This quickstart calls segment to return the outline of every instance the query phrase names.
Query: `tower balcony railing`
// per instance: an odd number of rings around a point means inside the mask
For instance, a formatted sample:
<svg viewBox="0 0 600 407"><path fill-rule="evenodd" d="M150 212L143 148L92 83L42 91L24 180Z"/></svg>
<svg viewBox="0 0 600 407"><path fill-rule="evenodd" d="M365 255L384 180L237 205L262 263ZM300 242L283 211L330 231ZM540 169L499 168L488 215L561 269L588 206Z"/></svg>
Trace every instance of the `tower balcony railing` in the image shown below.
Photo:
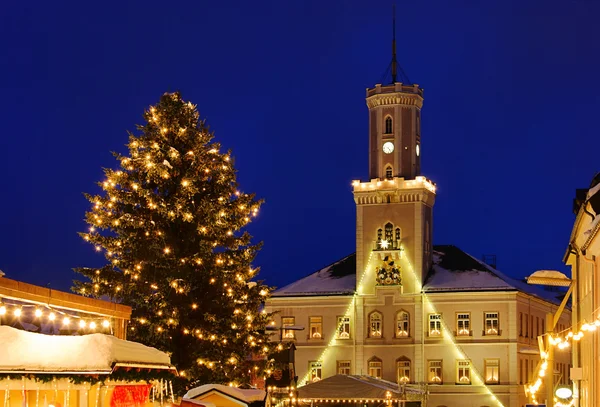
<svg viewBox="0 0 600 407"><path fill-rule="evenodd" d="M380 239L372 242L373 246L373 251L378 251L401 250L401 239L391 240Z"/></svg>

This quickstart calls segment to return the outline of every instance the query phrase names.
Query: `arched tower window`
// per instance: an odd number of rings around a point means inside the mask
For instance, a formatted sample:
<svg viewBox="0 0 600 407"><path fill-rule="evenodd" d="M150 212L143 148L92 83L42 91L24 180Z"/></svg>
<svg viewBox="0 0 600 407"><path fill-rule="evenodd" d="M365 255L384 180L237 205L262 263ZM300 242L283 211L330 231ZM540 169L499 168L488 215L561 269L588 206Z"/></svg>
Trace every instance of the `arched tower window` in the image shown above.
<svg viewBox="0 0 600 407"><path fill-rule="evenodd" d="M391 134L394 132L392 131L393 125L393 121L391 117L389 116L387 116L385 120L385 134Z"/></svg>
<svg viewBox="0 0 600 407"><path fill-rule="evenodd" d="M395 231L395 239L398 244L399 244L399 243L401 239L401 232L400 228L396 228Z"/></svg>
<svg viewBox="0 0 600 407"><path fill-rule="evenodd" d="M391 243L393 239L393 224L389 223L388 222L385 226L385 240L386 240Z"/></svg>
<svg viewBox="0 0 600 407"><path fill-rule="evenodd" d="M382 314L376 311L370 314L369 319L369 337L374 338L382 338Z"/></svg>
<svg viewBox="0 0 600 407"><path fill-rule="evenodd" d="M397 312L396 321L396 337L400 338L409 337L410 333L410 320L408 312L404 311Z"/></svg>
<svg viewBox="0 0 600 407"><path fill-rule="evenodd" d="M387 166L385 170L385 175L386 179L393 179L393 170L391 166Z"/></svg>
<svg viewBox="0 0 600 407"><path fill-rule="evenodd" d="M381 228L377 230L377 242L381 242L382 238L382 235L383 231Z"/></svg>

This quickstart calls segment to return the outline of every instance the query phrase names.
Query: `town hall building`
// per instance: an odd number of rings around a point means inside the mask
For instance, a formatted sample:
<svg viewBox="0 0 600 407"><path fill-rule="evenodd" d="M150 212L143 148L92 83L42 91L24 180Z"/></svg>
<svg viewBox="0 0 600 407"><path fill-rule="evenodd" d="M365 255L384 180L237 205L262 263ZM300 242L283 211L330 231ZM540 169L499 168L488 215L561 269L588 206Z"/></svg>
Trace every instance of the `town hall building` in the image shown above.
<svg viewBox="0 0 600 407"><path fill-rule="evenodd" d="M418 85L397 82L394 74L392 83L367 89L369 156L368 181L353 181L353 194L356 207L356 244L355 253L275 291L265 306L268 312L277 312L274 321L283 328L282 340L294 342L296 349L296 372L300 386L336 375L368 376L396 383L399 387L423 389L427 396L426 405L434 407L523 406L531 401L525 393L525 385L535 379L540 359L538 337L546 331L544 315L557 310L561 293L547 291L508 277L493 266L470 255L451 245L433 246L433 213L436 195L436 184L421 174L421 111L424 100L423 89ZM568 350L555 353L554 372L557 382L567 383L570 354ZM570 325L570 313L566 311L558 322L557 329L564 329ZM304 330L284 329L303 325Z"/></svg>

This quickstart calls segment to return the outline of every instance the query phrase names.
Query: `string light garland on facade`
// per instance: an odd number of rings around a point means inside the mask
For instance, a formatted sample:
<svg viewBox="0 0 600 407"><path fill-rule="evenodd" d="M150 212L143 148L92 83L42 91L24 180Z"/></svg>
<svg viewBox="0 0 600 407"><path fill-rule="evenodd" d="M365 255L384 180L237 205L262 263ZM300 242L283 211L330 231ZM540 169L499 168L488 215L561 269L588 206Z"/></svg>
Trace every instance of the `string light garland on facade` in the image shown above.
<svg viewBox="0 0 600 407"><path fill-rule="evenodd" d="M67 311L54 308L47 305L42 305L24 304L13 302L8 302L7 299L0 298L0 316L13 317L19 319L27 318L33 322L46 320L52 323L56 323L57 315L61 316L58 321L63 328L72 328L76 326L70 321L79 321L75 324L83 329L87 327L91 332L101 327L101 330L108 330L112 328L111 319L106 317L96 317L88 315L83 316L79 314L74 314Z"/></svg>

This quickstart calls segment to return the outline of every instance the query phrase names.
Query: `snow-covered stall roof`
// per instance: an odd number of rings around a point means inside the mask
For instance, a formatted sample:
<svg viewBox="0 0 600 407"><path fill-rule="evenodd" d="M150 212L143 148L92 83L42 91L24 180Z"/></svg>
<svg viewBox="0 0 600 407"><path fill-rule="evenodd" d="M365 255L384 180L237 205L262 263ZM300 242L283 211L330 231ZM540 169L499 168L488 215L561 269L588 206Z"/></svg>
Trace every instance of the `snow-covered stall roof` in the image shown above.
<svg viewBox="0 0 600 407"><path fill-rule="evenodd" d="M354 253L305 277L279 289L273 292L272 296L276 297L289 296L337 295L353 294L356 286L356 257Z"/></svg>
<svg viewBox="0 0 600 407"><path fill-rule="evenodd" d="M402 397L398 384L369 376L351 375L344 375L338 374L306 385L298 388L298 399L358 399L362 400L367 399L374 399L383 400L387 399L387 392L391 392L391 399L398 399ZM419 395L424 392L419 389L406 386L404 391L408 395Z"/></svg>
<svg viewBox="0 0 600 407"><path fill-rule="evenodd" d="M206 384L189 390L183 397L183 399L194 399L213 391L216 391L227 395L249 404L255 402L264 401L266 397L266 393L264 390L256 389L244 389L218 384Z"/></svg>
<svg viewBox="0 0 600 407"><path fill-rule="evenodd" d="M92 334L80 336L48 335L20 330L7 326L0 326L0 373L46 373L109 374L117 366L137 367L151 369L172 369L169 356L165 353L153 348L134 342L122 340L115 337L103 334Z"/></svg>
<svg viewBox="0 0 600 407"><path fill-rule="evenodd" d="M426 279L423 290L427 292L468 291L519 291L536 296L559 305L562 293L547 291L510 277L452 245L441 245L433 247L433 266Z"/></svg>

